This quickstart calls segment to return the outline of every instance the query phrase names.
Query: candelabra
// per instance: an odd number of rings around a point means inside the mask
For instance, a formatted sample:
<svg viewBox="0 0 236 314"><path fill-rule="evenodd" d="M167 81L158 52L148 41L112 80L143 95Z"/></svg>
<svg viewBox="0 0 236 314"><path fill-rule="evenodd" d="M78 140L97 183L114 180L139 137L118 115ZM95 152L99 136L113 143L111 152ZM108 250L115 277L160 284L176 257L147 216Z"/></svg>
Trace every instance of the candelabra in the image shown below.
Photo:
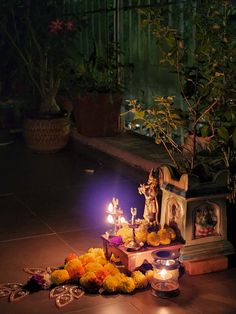
<svg viewBox="0 0 236 314"><path fill-rule="evenodd" d="M107 217L107 221L114 226L114 227L105 233L109 235L109 236L113 236L116 235L117 232L121 225L121 223L124 218L122 215L123 215L123 211L119 206L119 202L117 198L113 198L112 201L112 203L109 203L107 211L106 211L108 215Z"/></svg>

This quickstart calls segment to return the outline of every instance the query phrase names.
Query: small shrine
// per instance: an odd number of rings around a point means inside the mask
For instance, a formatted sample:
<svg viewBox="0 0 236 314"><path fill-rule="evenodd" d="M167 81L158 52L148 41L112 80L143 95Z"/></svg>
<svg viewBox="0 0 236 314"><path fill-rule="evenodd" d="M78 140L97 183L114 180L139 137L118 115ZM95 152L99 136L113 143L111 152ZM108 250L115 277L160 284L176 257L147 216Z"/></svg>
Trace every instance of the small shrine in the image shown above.
<svg viewBox="0 0 236 314"><path fill-rule="evenodd" d="M226 199L228 194L227 187L227 173L223 171L217 173L211 182L202 182L198 176L194 175L183 174L179 179L175 178L170 167L162 167L162 186L161 225L168 224L177 228L185 241L185 245L181 250L181 258L187 267L189 261L202 261L207 259L208 264L214 258L221 258L220 269L224 269L228 267L226 256L234 254L234 250L233 246L227 239L227 227L226 204Z"/></svg>
<svg viewBox="0 0 236 314"><path fill-rule="evenodd" d="M197 274L220 270L228 268L228 261L227 256L234 254L234 250L233 246L227 239L227 230L226 199L228 194L227 185L227 173L224 171L218 172L210 182L202 182L199 176L192 174L184 174L179 178L175 178L171 167L164 166L157 169L152 169L150 173L146 184L141 184L138 188L138 192L145 197L145 202L143 214L143 219L136 219L137 210L131 207L131 213L132 217L129 223L123 216L123 212L118 205L118 200L113 198L113 203L108 205L108 221L113 222L114 228L102 236L104 249L108 258L113 254L119 257L123 265L130 271L140 267L144 261L151 262L153 258L152 256L154 251L170 250L180 250L180 259L186 270L189 274ZM120 242L115 243L120 236Z"/></svg>

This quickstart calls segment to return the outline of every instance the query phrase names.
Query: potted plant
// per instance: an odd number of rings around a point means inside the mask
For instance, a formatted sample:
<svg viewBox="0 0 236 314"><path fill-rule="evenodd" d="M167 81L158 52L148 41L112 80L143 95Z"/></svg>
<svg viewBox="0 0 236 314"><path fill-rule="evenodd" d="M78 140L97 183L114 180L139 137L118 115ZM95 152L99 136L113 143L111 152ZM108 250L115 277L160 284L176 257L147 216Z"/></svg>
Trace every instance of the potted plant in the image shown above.
<svg viewBox="0 0 236 314"><path fill-rule="evenodd" d="M73 80L75 84L76 95L73 102L73 111L77 129L79 133L88 136L112 136L120 132L120 113L123 97L123 86L120 78L119 71L125 66L118 61L118 56L121 52L117 43L111 43L106 51L108 53L106 54L99 55L95 41L94 44L92 53L88 56L84 56L84 57L75 70L75 79Z"/></svg>
<svg viewBox="0 0 236 314"><path fill-rule="evenodd" d="M62 4L61 1L44 1L36 2L25 0L19 1L5 1L1 2L1 31L15 53L18 67L24 75L21 80L25 80L22 84L27 87L27 95L24 95L25 100L30 102L29 108L27 114L24 124L24 135L27 143L34 151L43 152L52 152L62 149L67 143L70 131L70 125L69 112L58 106L57 99L60 91L71 68L72 61L79 52L79 31L83 21L74 18L70 11L70 7Z"/></svg>
<svg viewBox="0 0 236 314"><path fill-rule="evenodd" d="M133 115L133 124L138 124L147 129L153 136L157 144L162 144L168 153L172 163L171 167L162 166L162 188L161 224L172 223L180 230L186 242L184 247L181 251L183 260L200 260L217 256L226 256L236 253L228 239L235 244L235 236L233 231L235 218L236 168L236 129L235 116L236 112L235 99L235 62L236 42L235 37L236 31L235 26L232 22L236 6L229 1L217 1L189 1L186 7L188 11L185 16L193 17L188 19L189 27L194 32L188 36L193 36L193 40L183 35L180 30L168 25L163 7L154 11L142 11L144 24L148 26L157 40L160 62L176 73L179 90L183 102L183 106L178 105L174 96L156 96L152 105L148 106L136 100L131 100L130 104ZM227 217L231 223L227 225ZM227 233L227 227L232 230Z"/></svg>
<svg viewBox="0 0 236 314"><path fill-rule="evenodd" d="M153 104L148 106L137 101L130 102L134 125L138 123L150 130L157 144L163 144L166 149L175 168L181 173L198 173L204 169L203 175L207 178L210 174L224 168L228 170L228 184L231 200L235 202L236 180L235 174L236 166L236 127L235 118L236 112L235 101L236 97L235 80L235 59L236 45L235 34L236 30L232 18L236 7L229 1L218 1L197 2L197 8L195 1L188 3L186 15L194 18L188 20L189 28L193 30L195 37L193 41L191 32L184 37L180 30L168 25L168 21L165 17L165 7L155 10L140 10L144 24L150 30L157 40L158 52L160 62L176 73L179 90L183 103L183 109L177 104L174 96L155 96ZM178 137L181 129L184 140Z"/></svg>

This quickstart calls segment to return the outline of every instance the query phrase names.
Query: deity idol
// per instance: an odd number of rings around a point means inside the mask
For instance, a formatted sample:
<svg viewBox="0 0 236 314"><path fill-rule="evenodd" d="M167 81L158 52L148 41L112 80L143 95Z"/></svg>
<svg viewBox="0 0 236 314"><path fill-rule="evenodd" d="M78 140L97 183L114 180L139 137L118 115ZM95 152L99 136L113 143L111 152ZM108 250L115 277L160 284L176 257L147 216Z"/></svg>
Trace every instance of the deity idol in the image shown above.
<svg viewBox="0 0 236 314"><path fill-rule="evenodd" d="M159 178L159 169L152 169L149 175L148 181L147 184L140 184L139 188L138 189L139 194L143 194L145 198L145 204L143 216L145 220L146 220L151 224L155 222L158 224L159 205L158 198L160 198L161 194Z"/></svg>

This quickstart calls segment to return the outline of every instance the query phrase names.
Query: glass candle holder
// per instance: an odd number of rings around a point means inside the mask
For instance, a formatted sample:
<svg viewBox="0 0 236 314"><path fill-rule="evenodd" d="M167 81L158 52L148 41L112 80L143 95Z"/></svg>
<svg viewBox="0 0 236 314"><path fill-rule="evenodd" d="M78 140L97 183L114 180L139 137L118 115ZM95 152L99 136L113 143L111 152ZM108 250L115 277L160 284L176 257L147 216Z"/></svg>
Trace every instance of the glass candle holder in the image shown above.
<svg viewBox="0 0 236 314"><path fill-rule="evenodd" d="M180 267L179 258L179 251L175 250L163 250L161 251L156 251L152 253L154 260L152 264L153 266L154 274L153 279L151 284L154 295L163 298L169 298L177 296L180 292L179 287L179 280L178 282L179 274L179 265Z"/></svg>

